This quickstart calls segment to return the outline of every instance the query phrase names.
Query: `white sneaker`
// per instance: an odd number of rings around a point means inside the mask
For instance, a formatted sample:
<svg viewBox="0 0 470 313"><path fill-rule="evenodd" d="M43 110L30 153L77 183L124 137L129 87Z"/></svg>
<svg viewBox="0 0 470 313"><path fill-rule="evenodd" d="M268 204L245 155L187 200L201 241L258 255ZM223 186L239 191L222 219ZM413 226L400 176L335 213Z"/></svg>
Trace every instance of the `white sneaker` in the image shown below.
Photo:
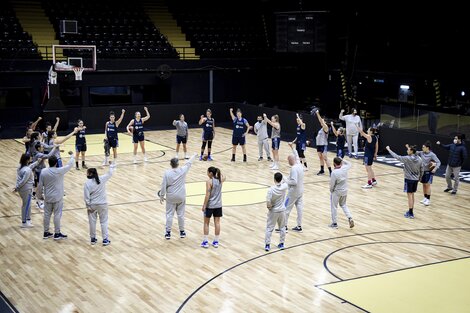
<svg viewBox="0 0 470 313"><path fill-rule="evenodd" d="M148 162L148 158L146 157L144 157L144 162Z"/></svg>
<svg viewBox="0 0 470 313"><path fill-rule="evenodd" d="M427 199L427 197L423 203L423 205L428 206L430 205L430 199Z"/></svg>
<svg viewBox="0 0 470 313"><path fill-rule="evenodd" d="M304 167L306 166L302 167L305 169L303 169L304 171L305 172L309 171L308 167Z"/></svg>
<svg viewBox="0 0 470 313"><path fill-rule="evenodd" d="M102 166L106 166L107 165L107 161L105 159L102 164Z"/></svg>
<svg viewBox="0 0 470 313"><path fill-rule="evenodd" d="M137 159L135 157L133 160L133 164L136 164L137 163Z"/></svg>
<svg viewBox="0 0 470 313"><path fill-rule="evenodd" d="M426 203L427 198L423 198L420 202L420 203L424 204L425 201Z"/></svg>
<svg viewBox="0 0 470 313"><path fill-rule="evenodd" d="M23 228L30 228L34 226L32 224L31 221L27 221L26 223L22 223L20 227Z"/></svg>
<svg viewBox="0 0 470 313"><path fill-rule="evenodd" d="M274 162L269 166L271 170L272 169L276 166L276 163Z"/></svg>
<svg viewBox="0 0 470 313"><path fill-rule="evenodd" d="M43 210L44 208L44 202L40 201L38 201L37 200L36 205L39 210Z"/></svg>
<svg viewBox="0 0 470 313"><path fill-rule="evenodd" d="M276 164L275 166L271 167L272 170L279 170L279 168Z"/></svg>
<svg viewBox="0 0 470 313"><path fill-rule="evenodd" d="M185 154L184 159L187 160L190 158Z"/></svg>
<svg viewBox="0 0 470 313"><path fill-rule="evenodd" d="M33 225L31 220L27 220L26 223L28 227L34 227L34 225Z"/></svg>
<svg viewBox="0 0 470 313"><path fill-rule="evenodd" d="M373 186L371 184L367 184L361 187L364 189L371 189Z"/></svg>

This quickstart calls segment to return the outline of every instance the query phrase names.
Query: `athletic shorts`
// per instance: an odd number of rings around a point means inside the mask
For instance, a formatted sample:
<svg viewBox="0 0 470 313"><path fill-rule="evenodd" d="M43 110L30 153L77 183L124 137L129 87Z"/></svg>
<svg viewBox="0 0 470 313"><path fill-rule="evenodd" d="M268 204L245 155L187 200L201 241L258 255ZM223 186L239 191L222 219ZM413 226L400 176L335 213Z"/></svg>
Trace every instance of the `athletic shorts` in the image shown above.
<svg viewBox="0 0 470 313"><path fill-rule="evenodd" d="M87 147L86 143L82 144L76 144L76 152L85 152L87 151Z"/></svg>
<svg viewBox="0 0 470 313"><path fill-rule="evenodd" d="M211 216L217 217L221 217L223 216L222 212L222 208L206 208L204 216L208 218L213 217Z"/></svg>
<svg viewBox="0 0 470 313"><path fill-rule="evenodd" d="M212 141L214 136L213 132L203 132L203 133L202 137L203 141Z"/></svg>
<svg viewBox="0 0 470 313"><path fill-rule="evenodd" d="M108 138L109 147L112 148L117 148L119 146L118 143L118 139L116 138Z"/></svg>
<svg viewBox="0 0 470 313"><path fill-rule="evenodd" d="M345 153L344 152L344 148L337 148L337 157L344 158Z"/></svg>
<svg viewBox="0 0 470 313"><path fill-rule="evenodd" d="M144 138L144 134L142 133L141 135L135 134L133 136L132 141L133 143L137 143L141 142L145 140Z"/></svg>
<svg viewBox="0 0 470 313"><path fill-rule="evenodd" d="M424 173L420 181L421 183L426 184L424 183L431 184L432 184L434 174L430 171L424 171Z"/></svg>
<svg viewBox="0 0 470 313"><path fill-rule="evenodd" d="M373 156L369 156L365 155L363 160L363 164L368 166L372 166L373 164L374 158Z"/></svg>
<svg viewBox="0 0 470 313"><path fill-rule="evenodd" d="M281 143L280 137L274 137L276 138L272 138L272 150L279 150L280 146L280 141Z"/></svg>
<svg viewBox="0 0 470 313"><path fill-rule="evenodd" d="M187 138L186 136L182 137L184 136L178 136L177 134L176 139L177 144L182 144L180 143L186 144L187 142Z"/></svg>
<svg viewBox="0 0 470 313"><path fill-rule="evenodd" d="M300 159L301 158L305 158L305 156L304 152L306 148L306 143L298 143L297 141L296 145L296 149L298 153Z"/></svg>
<svg viewBox="0 0 470 313"><path fill-rule="evenodd" d="M413 180L405 179L404 182L404 192L409 193L414 193L417 191L418 181L419 180Z"/></svg>
<svg viewBox="0 0 470 313"><path fill-rule="evenodd" d="M327 151L327 146L325 145L317 145L316 148L317 148L317 152L323 153L327 153L328 149Z"/></svg>
<svg viewBox="0 0 470 313"><path fill-rule="evenodd" d="M245 141L245 137L234 137L233 135L232 140L232 145L243 145L241 146L245 145L246 139Z"/></svg>

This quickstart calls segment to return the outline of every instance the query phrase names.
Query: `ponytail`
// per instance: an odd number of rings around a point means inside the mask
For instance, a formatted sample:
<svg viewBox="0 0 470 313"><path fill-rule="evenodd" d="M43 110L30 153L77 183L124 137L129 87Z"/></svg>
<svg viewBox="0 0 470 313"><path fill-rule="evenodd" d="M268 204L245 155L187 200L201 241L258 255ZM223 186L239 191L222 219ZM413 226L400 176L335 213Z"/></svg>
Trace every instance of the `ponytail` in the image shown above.
<svg viewBox="0 0 470 313"><path fill-rule="evenodd" d="M96 183L99 184L100 184L100 182L98 174L96 168L89 168L87 172L87 177L90 179L95 179Z"/></svg>
<svg viewBox="0 0 470 313"><path fill-rule="evenodd" d="M208 173L211 173L212 174L214 178L218 179L220 182L221 178L221 173L220 169L212 166L208 168Z"/></svg>

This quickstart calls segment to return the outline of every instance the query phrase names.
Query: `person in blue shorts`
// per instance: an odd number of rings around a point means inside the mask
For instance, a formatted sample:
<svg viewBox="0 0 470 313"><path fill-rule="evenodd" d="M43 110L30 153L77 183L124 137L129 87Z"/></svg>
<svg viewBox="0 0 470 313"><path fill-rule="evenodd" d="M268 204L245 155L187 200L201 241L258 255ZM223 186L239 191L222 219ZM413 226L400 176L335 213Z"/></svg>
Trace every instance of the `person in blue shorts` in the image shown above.
<svg viewBox="0 0 470 313"><path fill-rule="evenodd" d="M230 115L232 119L233 123L232 147L232 157L231 161L235 163L235 157L237 145L239 145L242 147L243 155L243 162L247 162L246 148L245 146L246 140L246 136L251 128L251 127L247 120L242 117L242 113L240 109L237 109L236 116L233 113L233 108L230 108Z"/></svg>
<svg viewBox="0 0 470 313"><path fill-rule="evenodd" d="M125 109L122 109L120 118L116 121L114 112L112 110L109 114L109 121L106 122L105 127L105 138L108 142L109 146L113 150L114 164L117 165L117 156L118 138L118 134L117 129L122 121L125 113ZM102 165L104 165L103 166L108 164L108 156L105 156L105 159Z"/></svg>
<svg viewBox="0 0 470 313"><path fill-rule="evenodd" d="M211 109L207 109L206 114L206 116L202 115L201 116L199 121L199 125L202 125L203 129L202 138L202 142L200 158L199 160L202 161L203 159L204 154L206 146L207 144L207 158L208 162L213 160L211 156L211 150L212 142L215 136L215 121L213 117L212 118L212 113Z"/></svg>
<svg viewBox="0 0 470 313"><path fill-rule="evenodd" d="M150 114L147 107L143 107L146 113L146 117L141 117L141 114L138 110L135 114L135 118L130 121L126 128L129 134L132 135L133 149L133 163L137 163L136 157L137 153L138 145L140 145L142 152L144 156L144 162L147 162L148 160L146 156L145 147L144 128L143 124L150 118Z"/></svg>

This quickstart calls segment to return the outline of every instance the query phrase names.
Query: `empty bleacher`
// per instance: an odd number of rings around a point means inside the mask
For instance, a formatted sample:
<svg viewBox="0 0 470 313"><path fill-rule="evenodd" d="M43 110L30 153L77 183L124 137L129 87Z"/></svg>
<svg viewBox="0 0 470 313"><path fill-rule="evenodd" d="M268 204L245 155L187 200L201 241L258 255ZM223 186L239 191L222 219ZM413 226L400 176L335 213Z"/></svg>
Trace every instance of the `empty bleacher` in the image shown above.
<svg viewBox="0 0 470 313"><path fill-rule="evenodd" d="M44 0L43 5L56 31L60 44L71 45L96 45L98 58L177 58L177 52L153 24L138 4L131 2L127 3L104 0L97 1L87 0L80 2L71 2L55 0ZM59 27L60 20L77 20L78 34L61 34Z"/></svg>
<svg viewBox="0 0 470 313"><path fill-rule="evenodd" d="M0 58L5 59L38 59L40 58L37 47L28 33L24 31L17 18L12 8L8 2L2 2L2 6L0 8Z"/></svg>

